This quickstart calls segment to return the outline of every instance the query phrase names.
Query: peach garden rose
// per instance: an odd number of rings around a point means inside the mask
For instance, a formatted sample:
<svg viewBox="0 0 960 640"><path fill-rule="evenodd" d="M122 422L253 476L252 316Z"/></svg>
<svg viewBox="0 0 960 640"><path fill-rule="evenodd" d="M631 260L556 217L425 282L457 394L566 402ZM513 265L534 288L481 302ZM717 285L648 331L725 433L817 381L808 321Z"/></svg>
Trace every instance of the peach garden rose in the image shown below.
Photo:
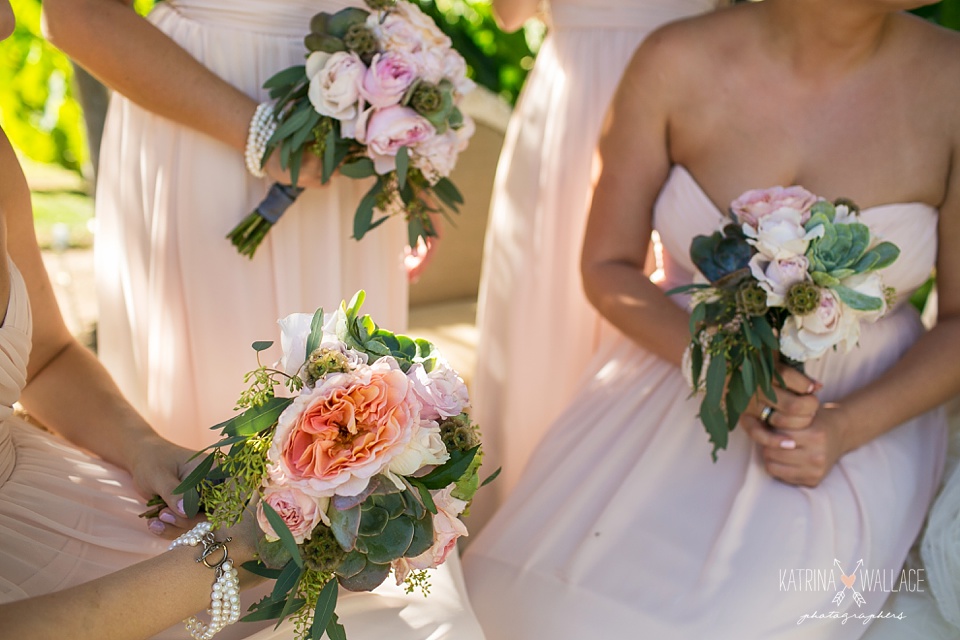
<svg viewBox="0 0 960 640"><path fill-rule="evenodd" d="M351 496L363 491L372 477L386 468L394 458L404 452L420 423L420 403L409 380L392 357L384 357L370 365L362 365L352 372L331 374L318 381L313 389L305 389L280 416L269 455L271 484L293 486L312 496L321 497L336 495Z"/></svg>

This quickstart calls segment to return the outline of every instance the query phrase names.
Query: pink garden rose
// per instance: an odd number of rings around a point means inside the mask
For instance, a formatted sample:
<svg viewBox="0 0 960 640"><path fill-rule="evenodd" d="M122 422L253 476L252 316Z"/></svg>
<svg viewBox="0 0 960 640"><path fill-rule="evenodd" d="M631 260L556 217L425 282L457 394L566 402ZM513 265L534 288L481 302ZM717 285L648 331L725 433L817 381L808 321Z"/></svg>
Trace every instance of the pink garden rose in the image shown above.
<svg viewBox="0 0 960 640"><path fill-rule="evenodd" d="M759 253L754 255L749 264L753 276L767 293L767 306L772 307L779 307L784 305L786 295L792 285L809 279L808 273L809 261L805 256L795 256L779 260L769 260L764 254Z"/></svg>
<svg viewBox="0 0 960 640"><path fill-rule="evenodd" d="M787 357L800 362L818 358L834 347L841 347L846 351L855 346L859 338L859 319L856 313L842 303L830 289L822 289L820 304L816 310L805 316L790 316L786 321L781 331L780 343L781 351Z"/></svg>
<svg viewBox="0 0 960 640"><path fill-rule="evenodd" d="M440 360L428 374L421 363L414 364L408 371L407 376L412 379L414 391L422 403L421 418L427 420L438 420L459 415L469 404L469 398L466 386L461 377L447 363Z"/></svg>
<svg viewBox="0 0 960 640"><path fill-rule="evenodd" d="M366 72L366 68L361 59L354 53L344 52L328 53L317 51L308 56L306 67L307 76L310 80L308 98L318 113L343 121L351 121L357 117L360 109L360 84Z"/></svg>
<svg viewBox="0 0 960 640"><path fill-rule="evenodd" d="M457 92L462 95L468 93L474 89L477 85L472 80L467 77L466 63L463 57L454 49L448 49L444 55L443 60L443 69L442 76L452 82Z"/></svg>
<svg viewBox="0 0 960 640"><path fill-rule="evenodd" d="M455 548L458 537L469 535L466 526L458 517L466 507L467 503L452 496L455 485L450 485L442 490L430 492L437 508L437 512L433 519L434 533L434 543L432 547L422 554L413 558L400 558L392 563L398 585L402 583L411 570L420 570L439 567Z"/></svg>
<svg viewBox="0 0 960 640"><path fill-rule="evenodd" d="M761 219L774 212L783 209L793 210L799 213L801 222L805 222L809 217L809 210L819 198L800 186L782 187L778 186L772 188L747 191L731 203L731 209L739 223L749 225L756 229Z"/></svg>
<svg viewBox="0 0 960 640"><path fill-rule="evenodd" d="M400 148L405 146L409 148L435 135L435 129L428 121L411 108L396 105L380 109L369 109L360 116L356 132L358 141L367 145L367 154L374 162L376 172L382 175L388 173L396 168L396 155Z"/></svg>
<svg viewBox="0 0 960 640"><path fill-rule="evenodd" d="M398 104L406 91L417 77L418 72L414 62L409 55L400 51L390 51L385 53L376 54L365 74L359 88L361 94L372 107L381 108Z"/></svg>
<svg viewBox="0 0 960 640"><path fill-rule="evenodd" d="M271 483L293 486L312 496L356 495L365 489L371 477L386 469L392 459L404 451L420 423L420 405L411 382L392 357L383 357L371 365L362 365L352 372L329 374L317 382L315 387L296 397L280 416L268 458L270 465L268 472Z"/></svg>
<svg viewBox="0 0 960 640"><path fill-rule="evenodd" d="M269 487L264 491L262 502L258 504L257 517L260 528L266 535L267 540L274 541L280 538L267 520L263 507L264 502L270 505L277 513L289 529L298 544L309 538L313 530L319 522L329 523L325 512L329 504L329 498L318 498L307 495L293 487Z"/></svg>

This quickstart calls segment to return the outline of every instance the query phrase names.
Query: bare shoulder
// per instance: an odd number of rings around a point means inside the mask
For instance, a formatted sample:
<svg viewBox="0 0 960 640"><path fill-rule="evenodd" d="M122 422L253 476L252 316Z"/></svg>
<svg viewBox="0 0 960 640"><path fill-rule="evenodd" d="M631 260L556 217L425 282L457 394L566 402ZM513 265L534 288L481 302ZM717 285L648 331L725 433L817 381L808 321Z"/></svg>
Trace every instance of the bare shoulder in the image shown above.
<svg viewBox="0 0 960 640"><path fill-rule="evenodd" d="M636 51L624 75L624 83L641 82L645 91L654 88L668 96L683 97L691 91L698 93L709 85L712 78L716 78L719 71L736 64L747 56L748 43L756 31L749 12L736 6L676 21L663 26L651 33Z"/></svg>

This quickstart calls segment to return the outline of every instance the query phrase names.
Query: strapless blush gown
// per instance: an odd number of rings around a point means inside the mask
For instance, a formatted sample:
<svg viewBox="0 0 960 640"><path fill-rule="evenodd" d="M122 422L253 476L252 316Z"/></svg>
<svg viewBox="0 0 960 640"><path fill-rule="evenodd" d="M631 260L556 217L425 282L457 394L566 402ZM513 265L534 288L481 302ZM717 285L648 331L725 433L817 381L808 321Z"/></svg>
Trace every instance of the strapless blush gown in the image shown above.
<svg viewBox="0 0 960 640"><path fill-rule="evenodd" d="M478 308L479 345L473 387L473 415L484 431L485 466L504 469L496 482L480 493L471 509L471 524L481 524L516 484L530 454L548 426L569 402L600 342L601 320L583 294L579 269L580 253L592 189L591 165L604 116L622 74L636 47L653 30L666 22L711 10L719 0L550 0L551 26L509 125L498 166L486 236Z"/></svg>
<svg viewBox="0 0 960 640"><path fill-rule="evenodd" d="M543 438L516 490L468 550L463 562L472 603L490 640L560 640L577 638L683 640L823 640L860 638L868 628L860 621L810 620L798 625L801 616L836 610L854 615L876 614L885 607L890 584L857 585L865 602L858 606L849 590L839 607L831 602L842 585L840 571L850 571L862 558L864 571L898 573L939 483L947 431L941 408L918 417L844 456L818 488L799 488L776 481L765 472L755 446L739 428L714 465L705 431L697 418L698 404L678 370L619 335L603 346L598 362L579 394ZM905 298L927 278L935 261L938 211L917 203L875 207L862 211L864 222L903 250L899 260L885 272L885 283L896 288L900 302L878 323L864 326L859 347L846 354L831 352L807 368L812 377L824 383L820 399L831 401L869 383L896 362L923 331L918 315ZM675 166L655 205L655 223L665 247L665 289L691 282L694 269L687 254L693 235L712 233L722 216L684 167ZM833 572L833 590L826 579L807 583L806 575L826 576Z"/></svg>
<svg viewBox="0 0 960 640"><path fill-rule="evenodd" d="M150 113L120 95L113 94L105 127L96 202L98 227L95 247L99 317L99 355L125 394L161 434L186 447L201 448L216 441L208 427L228 418L244 385L241 376L257 365L251 341L276 339L278 318L348 299L360 288L367 290L366 310L383 326L399 332L406 328L408 289L402 262L406 233L403 221L393 220L359 242L351 239L355 209L370 183L335 177L327 187L306 191L275 226L252 260L238 254L225 236L264 197L270 182L249 176L242 154L201 134ZM267 99L262 83L277 71L305 61L303 40L313 14L363 4L358 0L171 0L157 4L149 19L219 77L258 100ZM266 363L280 356L276 346L263 356Z"/></svg>
<svg viewBox="0 0 960 640"><path fill-rule="evenodd" d="M143 499L135 492L128 474L19 419L12 408L26 382L26 367L30 353L31 320L26 290L18 272L11 264L11 296L4 324L0 329L0 603L52 592L89 581L165 551L170 542L148 533L144 521L136 516L144 509ZM431 573L431 596L404 593L390 581L371 593L342 593L337 610L351 640L483 640L484 636L468 604L456 554L452 554L446 564ZM288 622L275 631L272 623L236 623L217 635L218 639L290 640L294 633ZM182 624L176 624L157 638L184 640L190 638ZM245 592L241 598L245 608L264 595Z"/></svg>

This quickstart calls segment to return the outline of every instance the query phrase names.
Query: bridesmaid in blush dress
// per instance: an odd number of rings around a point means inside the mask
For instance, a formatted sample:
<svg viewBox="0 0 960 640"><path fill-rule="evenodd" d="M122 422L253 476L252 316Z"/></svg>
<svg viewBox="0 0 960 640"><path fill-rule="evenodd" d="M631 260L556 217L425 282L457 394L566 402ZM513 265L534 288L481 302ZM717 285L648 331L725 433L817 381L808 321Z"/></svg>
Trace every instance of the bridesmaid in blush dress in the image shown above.
<svg viewBox="0 0 960 640"><path fill-rule="evenodd" d="M582 389L545 435L517 487L465 554L464 566L473 606L491 640L571 639L851 640L863 637L873 617L889 611L887 599L929 507L943 470L946 424L942 403L960 392L960 217L960 81L960 36L901 11L924 4L921 0L765 0L674 23L652 34L634 56L617 91L599 146L602 169L592 202L583 255L584 288L599 312L622 332L606 341ZM882 277L897 293L885 318L861 327L859 346L806 363L807 377L785 366L775 402L755 397L716 462L679 362L690 339L686 303L662 292L692 282L691 239L718 229L728 204L746 190L795 183L829 199L847 196L862 206L861 220L902 252ZM938 323L927 333L908 298L936 265L941 296ZM664 248L664 280L655 285L642 274L652 228L658 229ZM885 621L894 630L924 623L909 616Z"/></svg>
<svg viewBox="0 0 960 640"><path fill-rule="evenodd" d="M478 309L479 342L474 387L474 416L484 431L486 464L492 469L502 466L502 473L471 509L471 525L480 525L515 485L533 449L547 427L570 400L599 344L602 320L584 296L578 266L591 189L591 165L602 119L630 55L649 32L668 21L711 10L724 0L550 0L549 5L549 30L508 128L497 172L485 243ZM515 29L536 12L538 0L494 0L493 7L505 29Z"/></svg>
<svg viewBox="0 0 960 640"><path fill-rule="evenodd" d="M209 427L229 417L243 386L242 377L254 361L250 342L277 335L276 321L287 314L336 304L365 288L370 312L381 324L398 332L406 328L408 291L403 261L406 233L402 220L392 220L358 242L352 239L353 214L369 183L343 178L320 188L318 158L306 153L299 183L309 188L274 227L252 260L238 254L225 236L262 199L272 181L290 182L275 156L267 166L267 179L254 178L245 169L244 154L248 125L258 102L268 98L261 84L277 71L305 61L303 39L314 13L364 5L360 0L171 0L158 3L146 21L119 0L51 0L44 3L47 32L52 42L114 89L106 121L96 201L97 229L95 256L99 314L99 355L126 395L160 433L186 447L201 448L216 440ZM262 357L265 363L280 352L273 350Z"/></svg>

